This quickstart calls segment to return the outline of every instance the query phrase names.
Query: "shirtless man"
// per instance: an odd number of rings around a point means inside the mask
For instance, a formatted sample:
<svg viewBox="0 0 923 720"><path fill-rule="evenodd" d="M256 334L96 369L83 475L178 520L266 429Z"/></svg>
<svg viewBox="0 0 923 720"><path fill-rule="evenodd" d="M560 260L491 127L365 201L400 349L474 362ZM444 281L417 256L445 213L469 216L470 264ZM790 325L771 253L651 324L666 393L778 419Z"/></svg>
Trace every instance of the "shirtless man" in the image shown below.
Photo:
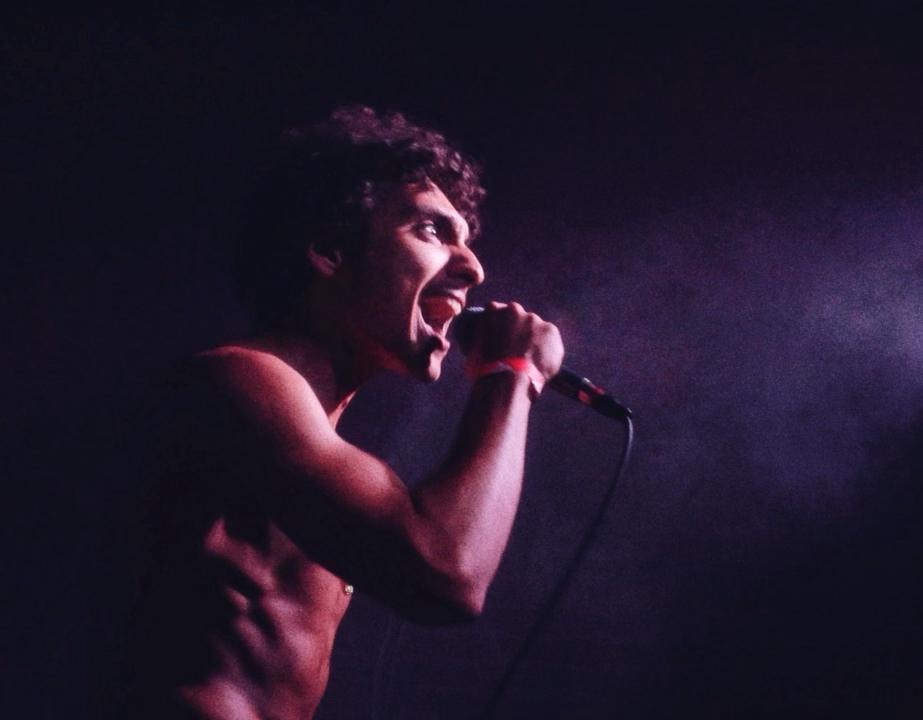
<svg viewBox="0 0 923 720"><path fill-rule="evenodd" d="M385 463L343 440L336 431L340 417L360 385L377 371L391 370L434 382L450 346L448 328L485 275L469 243L477 228L477 205L483 195L475 169L436 133L415 127L398 114L381 117L365 107L340 110L310 132L290 134L283 157L255 195L240 244L240 283L257 314L256 334L195 356L175 377L163 425L161 500L156 520L157 550L139 618L132 717L301 720L312 717L325 689L334 637L354 590L366 593L410 620L425 623L456 623L478 616L506 545L520 496L528 414L535 395L560 366L564 350L557 329L515 303L491 303L474 329L468 360L475 379L457 437L445 461L412 493Z"/></svg>

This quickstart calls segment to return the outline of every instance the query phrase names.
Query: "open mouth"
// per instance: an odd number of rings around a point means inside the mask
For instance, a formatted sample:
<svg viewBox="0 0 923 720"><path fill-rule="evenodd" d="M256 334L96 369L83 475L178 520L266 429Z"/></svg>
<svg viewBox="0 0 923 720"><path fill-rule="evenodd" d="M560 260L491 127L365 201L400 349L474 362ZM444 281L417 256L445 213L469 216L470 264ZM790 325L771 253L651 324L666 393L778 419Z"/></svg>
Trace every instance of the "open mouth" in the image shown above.
<svg viewBox="0 0 923 720"><path fill-rule="evenodd" d="M419 303L423 322L433 333L443 338L446 337L450 323L463 309L463 303L453 296L439 295L421 297Z"/></svg>

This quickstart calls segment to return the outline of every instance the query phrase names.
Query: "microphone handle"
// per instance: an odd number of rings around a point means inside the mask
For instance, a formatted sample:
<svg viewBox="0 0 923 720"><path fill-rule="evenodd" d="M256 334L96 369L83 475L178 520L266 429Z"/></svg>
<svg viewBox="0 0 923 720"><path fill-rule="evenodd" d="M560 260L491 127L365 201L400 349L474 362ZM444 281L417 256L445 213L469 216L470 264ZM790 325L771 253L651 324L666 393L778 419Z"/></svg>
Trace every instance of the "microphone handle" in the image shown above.
<svg viewBox="0 0 923 720"><path fill-rule="evenodd" d="M558 373L548 381L547 386L554 390L587 406L608 417L615 419L632 418L632 411L586 378L581 376L565 367L561 367Z"/></svg>

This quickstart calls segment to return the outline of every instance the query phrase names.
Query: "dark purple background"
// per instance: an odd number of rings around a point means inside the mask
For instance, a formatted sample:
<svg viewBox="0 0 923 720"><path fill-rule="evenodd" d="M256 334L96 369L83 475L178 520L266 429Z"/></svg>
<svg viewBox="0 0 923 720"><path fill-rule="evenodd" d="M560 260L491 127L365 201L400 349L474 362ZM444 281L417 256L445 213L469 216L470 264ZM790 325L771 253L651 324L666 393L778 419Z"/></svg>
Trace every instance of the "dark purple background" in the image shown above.
<svg viewBox="0 0 923 720"><path fill-rule="evenodd" d="M920 525L923 440L923 171L920 160L920 14L896 7L773 3L774 9L635 7L548 11L523 2L481 13L420 3L372 12L353 2L332 10L155 13L30 11L3 19L2 193L10 207L4 212L3 305L11 316L1 345L7 367L5 428L7 587L1 670L15 691L4 717L80 717L103 675L90 650L105 657L123 602L124 531L139 503L124 444L132 405L151 376L179 356L243 330L245 322L228 284L224 246L249 169L282 126L316 117L337 103L358 101L397 109L442 129L488 166L487 231L478 246L489 276L477 299L519 299L561 325L571 366L589 373L637 410L638 440L628 475L568 593L504 696L500 717L909 717L920 702L923 648ZM359 597L344 624L320 718L474 718L552 586L604 490L621 440L618 427L554 397L543 397L534 414L523 506L484 618L471 628L433 631L404 626ZM383 377L357 398L343 431L390 462L411 482L423 475L447 445L466 391L455 356L440 383L429 388Z"/></svg>

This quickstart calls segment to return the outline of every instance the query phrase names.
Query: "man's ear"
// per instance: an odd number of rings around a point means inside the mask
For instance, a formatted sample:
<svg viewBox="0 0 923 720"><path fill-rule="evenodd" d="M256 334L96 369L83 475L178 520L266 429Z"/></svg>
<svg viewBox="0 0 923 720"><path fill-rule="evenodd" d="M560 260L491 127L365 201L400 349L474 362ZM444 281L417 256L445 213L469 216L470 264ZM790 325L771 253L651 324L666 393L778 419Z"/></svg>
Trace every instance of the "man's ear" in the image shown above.
<svg viewBox="0 0 923 720"><path fill-rule="evenodd" d="M307 260L313 269L322 277L331 277L343 266L343 258L341 250L331 244L322 242L312 242L307 246L306 253Z"/></svg>

